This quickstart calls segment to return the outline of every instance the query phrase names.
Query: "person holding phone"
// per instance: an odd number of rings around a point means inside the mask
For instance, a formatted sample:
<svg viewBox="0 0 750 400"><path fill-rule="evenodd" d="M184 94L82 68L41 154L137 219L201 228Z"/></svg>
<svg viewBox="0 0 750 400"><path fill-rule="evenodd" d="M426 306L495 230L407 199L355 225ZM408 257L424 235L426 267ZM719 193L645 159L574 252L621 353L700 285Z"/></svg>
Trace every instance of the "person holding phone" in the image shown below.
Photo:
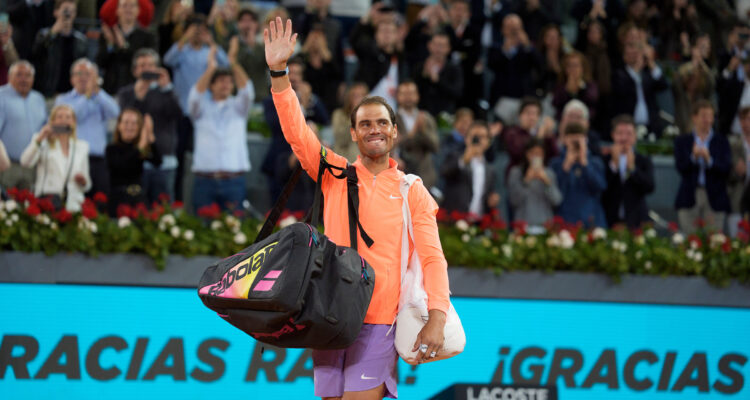
<svg viewBox="0 0 750 400"><path fill-rule="evenodd" d="M544 167L545 145L544 140L537 138L531 138L525 146L525 158L522 163L511 168L508 178L508 191L514 221L524 221L531 227L541 227L554 216L554 210L562 202L562 195L557 185L557 179L553 169Z"/></svg>
<svg viewBox="0 0 750 400"><path fill-rule="evenodd" d="M51 110L49 120L33 138L21 155L21 165L28 168L36 168L36 181L34 189L35 196L50 198L58 208L63 207L71 212L79 211L84 200L84 194L91 186L88 157L89 147L88 143L76 137L76 118L73 108L67 105L57 105Z"/></svg>

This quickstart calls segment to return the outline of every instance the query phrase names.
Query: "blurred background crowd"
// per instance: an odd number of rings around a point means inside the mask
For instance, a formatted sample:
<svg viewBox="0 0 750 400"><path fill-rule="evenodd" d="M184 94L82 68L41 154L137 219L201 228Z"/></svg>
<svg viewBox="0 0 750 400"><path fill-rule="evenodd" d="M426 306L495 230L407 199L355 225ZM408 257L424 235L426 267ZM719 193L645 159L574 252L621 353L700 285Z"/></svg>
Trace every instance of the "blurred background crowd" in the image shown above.
<svg viewBox="0 0 750 400"><path fill-rule="evenodd" d="M354 162L359 152L350 137L350 111L366 95L383 96L397 112L399 140L392 156L405 172L419 174L444 211L478 222L485 216L523 222L538 230L554 216L587 226L611 227L621 223L632 229L661 220L645 200L656 187L654 162L641 143L664 143L677 179L672 196L674 215L685 233L701 227L732 233L750 206L750 0L292 0L240 2L235 0L0 0L0 188L26 188L73 212L79 210L85 197L101 192L108 196L109 213L116 216L119 205L151 204L163 196L186 202L192 212L212 205L260 216L277 196L298 161L283 138L271 97L261 31L274 17L291 18L299 35L297 51L287 69L307 120L323 143ZM288 204L289 211L304 211L312 204L314 183L305 177ZM247 185L250 174L265 177L261 195Z"/></svg>

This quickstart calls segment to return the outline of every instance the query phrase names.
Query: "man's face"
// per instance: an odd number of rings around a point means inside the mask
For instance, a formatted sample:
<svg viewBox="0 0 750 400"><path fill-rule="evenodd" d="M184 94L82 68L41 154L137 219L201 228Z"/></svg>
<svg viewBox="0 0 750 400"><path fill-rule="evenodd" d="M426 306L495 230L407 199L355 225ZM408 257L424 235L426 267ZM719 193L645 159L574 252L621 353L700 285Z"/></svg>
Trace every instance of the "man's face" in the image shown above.
<svg viewBox="0 0 750 400"><path fill-rule="evenodd" d="M410 82L399 85L397 91L397 102L399 107L408 110L410 110L418 106L419 99L419 95L416 84Z"/></svg>
<svg viewBox="0 0 750 400"><path fill-rule="evenodd" d="M502 28L502 32L504 37L509 38L516 38L523 28L522 21L518 16L514 15L510 15L503 18Z"/></svg>
<svg viewBox="0 0 750 400"><path fill-rule="evenodd" d="M395 45L398 39L398 32L397 28L395 24L391 22L381 22L377 27L375 36L376 42L379 48L384 49L390 46Z"/></svg>
<svg viewBox="0 0 750 400"><path fill-rule="evenodd" d="M138 0L119 0L117 10L118 23L129 25L135 23L137 17L139 12Z"/></svg>
<svg viewBox="0 0 750 400"><path fill-rule="evenodd" d="M490 143L489 136L489 132L487 128L483 126L479 125L475 125L469 129L466 137L467 145L480 146L482 151L486 151L489 147Z"/></svg>
<svg viewBox="0 0 750 400"><path fill-rule="evenodd" d="M540 115L540 110L538 106L531 104L533 105L528 105L523 109L519 115L519 124L522 129L529 131L535 127L538 123Z"/></svg>
<svg viewBox="0 0 750 400"><path fill-rule="evenodd" d="M434 35L428 43L428 50L431 55L441 59L445 59L449 55L451 50L449 38L445 35Z"/></svg>
<svg viewBox="0 0 750 400"><path fill-rule="evenodd" d="M614 127L614 129L612 133L612 137L615 144L620 146L624 148L631 148L635 145L636 141L636 133L635 126L631 124L627 123L621 123Z"/></svg>
<svg viewBox="0 0 750 400"><path fill-rule="evenodd" d="M137 79L141 77L144 72L158 72L158 66L155 59L150 56L143 56L136 59L135 65L133 71L133 76Z"/></svg>
<svg viewBox="0 0 750 400"><path fill-rule="evenodd" d="M289 72L289 78L292 88L296 90L300 83L304 81L304 67L300 64L294 63L292 64L288 64Z"/></svg>
<svg viewBox="0 0 750 400"><path fill-rule="evenodd" d="M465 114L456 118L454 124L454 128L457 132L463 136L466 136L468 128L473 122L473 118L469 114Z"/></svg>
<svg viewBox="0 0 750 400"><path fill-rule="evenodd" d="M470 18L470 11L468 3L461 1L453 1L448 11L449 17L452 24L457 25L468 22Z"/></svg>
<svg viewBox="0 0 750 400"><path fill-rule="evenodd" d="M33 85L34 79L34 75L31 69L25 65L19 64L13 69L12 73L8 77L10 84L17 92L23 96L26 96L30 91Z"/></svg>
<svg viewBox="0 0 750 400"><path fill-rule="evenodd" d="M243 14L241 18L237 22L237 27L240 33L244 35L251 33L257 33L258 27L258 22L249 14Z"/></svg>
<svg viewBox="0 0 750 400"><path fill-rule="evenodd" d="M584 117L584 113L578 109L571 109L566 113L562 116L560 124L560 131L563 132L565 128L568 124L575 123L579 124L584 127L584 131L588 131L589 127L589 121Z"/></svg>
<svg viewBox="0 0 750 400"><path fill-rule="evenodd" d="M692 116L692 122L694 127L697 132L705 133L709 132L714 122L714 113L713 108L705 107L700 109L697 113Z"/></svg>
<svg viewBox="0 0 750 400"><path fill-rule="evenodd" d="M310 9L316 10L327 9L329 6L331 1L329 0L307 0L307 4Z"/></svg>
<svg viewBox="0 0 750 400"><path fill-rule="evenodd" d="M210 89L214 99L221 101L229 97L234 89L234 85L232 77L227 75L223 75L216 78L212 84L211 82Z"/></svg>
<svg viewBox="0 0 750 400"><path fill-rule="evenodd" d="M61 4L57 9L53 11L53 14L57 20L61 20L71 24L76 17L77 11L77 7L76 2L69 1Z"/></svg>
<svg viewBox="0 0 750 400"><path fill-rule="evenodd" d="M71 74L71 84L76 91L80 94L85 93L92 76L94 72L87 64L81 63L76 66L73 70Z"/></svg>
<svg viewBox="0 0 750 400"><path fill-rule="evenodd" d="M391 122L389 114L385 106L381 104L366 104L359 107L355 116L356 126L350 129L352 140L357 143L360 153L364 156L371 158L379 157L387 154L392 150L397 134L396 126Z"/></svg>
<svg viewBox="0 0 750 400"><path fill-rule="evenodd" d="M635 41L629 41L624 45L623 59L625 63L630 66L633 66L638 63L639 59L643 57L642 47L640 43Z"/></svg>
<svg viewBox="0 0 750 400"><path fill-rule="evenodd" d="M574 134L565 134L563 137L563 142L565 146L568 151L578 152L581 148L580 142L583 140L586 140L586 135L579 133Z"/></svg>

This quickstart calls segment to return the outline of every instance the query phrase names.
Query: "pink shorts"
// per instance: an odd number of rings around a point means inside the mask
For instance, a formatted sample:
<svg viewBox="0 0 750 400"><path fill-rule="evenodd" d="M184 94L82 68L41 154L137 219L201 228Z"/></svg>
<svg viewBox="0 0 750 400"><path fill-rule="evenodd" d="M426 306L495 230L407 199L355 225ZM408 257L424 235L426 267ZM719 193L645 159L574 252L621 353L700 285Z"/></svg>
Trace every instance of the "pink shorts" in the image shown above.
<svg viewBox="0 0 750 400"><path fill-rule="evenodd" d="M317 397L342 397L344 392L365 391L385 383L385 396L389 398L397 398L397 387L396 364L398 357L394 344L394 332L386 335L391 326L385 325L364 324L355 342L346 349L336 350L314 350L312 354L314 369L314 392Z"/></svg>

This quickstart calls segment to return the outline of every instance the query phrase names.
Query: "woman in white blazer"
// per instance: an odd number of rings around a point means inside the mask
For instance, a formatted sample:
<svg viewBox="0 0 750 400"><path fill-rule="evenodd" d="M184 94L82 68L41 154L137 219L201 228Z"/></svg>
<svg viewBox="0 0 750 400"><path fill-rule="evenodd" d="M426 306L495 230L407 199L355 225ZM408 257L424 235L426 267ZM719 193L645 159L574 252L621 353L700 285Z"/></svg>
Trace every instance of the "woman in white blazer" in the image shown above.
<svg viewBox="0 0 750 400"><path fill-rule="evenodd" d="M51 111L48 122L40 131L34 135L31 142L23 152L20 159L21 165L28 168L36 167L35 197L48 197L71 212L80 211L84 198L84 194L91 186L88 158L89 147L88 143L76 137L76 118L73 109L67 105L57 105Z"/></svg>

